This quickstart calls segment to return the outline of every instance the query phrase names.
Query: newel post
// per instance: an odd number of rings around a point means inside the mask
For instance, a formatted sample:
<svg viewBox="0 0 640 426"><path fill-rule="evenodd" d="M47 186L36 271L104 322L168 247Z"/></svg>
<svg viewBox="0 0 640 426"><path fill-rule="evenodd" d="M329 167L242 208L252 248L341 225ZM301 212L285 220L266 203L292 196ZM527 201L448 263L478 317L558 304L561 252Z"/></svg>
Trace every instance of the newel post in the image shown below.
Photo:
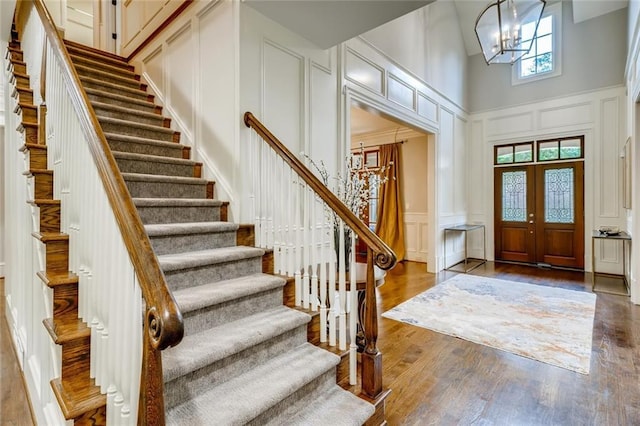
<svg viewBox="0 0 640 426"><path fill-rule="evenodd" d="M137 425L165 425L164 391L162 369L162 364L161 351L153 345L155 339L157 339L157 332L156 325L152 319L153 315L148 313L147 317L144 322L141 377L139 398L138 415Z"/></svg>
<svg viewBox="0 0 640 426"><path fill-rule="evenodd" d="M367 251L367 270L365 294L364 317L365 346L362 356L362 390L370 398L375 399L382 391L382 355L376 347L378 332L376 290L374 272L373 250L369 247Z"/></svg>

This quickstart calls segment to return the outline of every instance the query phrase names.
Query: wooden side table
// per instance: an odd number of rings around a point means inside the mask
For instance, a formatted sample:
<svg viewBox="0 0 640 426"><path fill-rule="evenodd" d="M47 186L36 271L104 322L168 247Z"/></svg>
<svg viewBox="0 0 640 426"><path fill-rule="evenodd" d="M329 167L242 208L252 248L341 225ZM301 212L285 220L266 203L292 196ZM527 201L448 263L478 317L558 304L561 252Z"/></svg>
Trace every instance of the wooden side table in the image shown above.
<svg viewBox="0 0 640 426"><path fill-rule="evenodd" d="M464 224L445 228L444 229L444 263L445 269L460 272L466 273L485 263L486 263L486 235L485 226L482 224ZM458 233L458 234L462 233L464 237L464 259L450 266L447 266L447 237L450 232ZM482 229L483 241L483 258L480 259L468 257L468 242L467 233L473 231ZM453 268L461 263L465 263L463 269L455 269Z"/></svg>
<svg viewBox="0 0 640 426"><path fill-rule="evenodd" d="M632 240L630 235L623 231L619 232L618 234L612 235L607 234L594 230L592 234L592 291L626 296L630 295L628 283L626 277L626 250L627 242L630 246ZM596 240L607 240L619 242L622 246L622 274L616 274L597 272L595 258L595 244ZM616 287L616 282L621 282L623 289L619 291ZM597 277L606 277L599 284Z"/></svg>

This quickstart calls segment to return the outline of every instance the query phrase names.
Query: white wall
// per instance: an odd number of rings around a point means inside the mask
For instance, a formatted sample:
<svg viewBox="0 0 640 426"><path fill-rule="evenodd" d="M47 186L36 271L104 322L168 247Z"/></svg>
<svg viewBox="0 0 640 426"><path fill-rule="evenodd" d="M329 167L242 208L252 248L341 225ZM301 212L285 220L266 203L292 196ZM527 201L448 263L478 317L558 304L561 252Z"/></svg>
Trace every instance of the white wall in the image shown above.
<svg viewBox="0 0 640 426"><path fill-rule="evenodd" d="M627 97L626 112L627 123L625 135L631 137L632 149L632 209L627 210L627 230L633 235L639 236L634 230L640 228L640 187L639 183L640 159L640 151L639 147L640 133L640 79L640 0L629 0L628 37L627 43L629 48L627 59L625 76L626 80ZM637 245L631 249L629 278L632 289L631 299L635 304L640 304L640 283L638 279L640 275L640 250L638 250Z"/></svg>
<svg viewBox="0 0 640 426"><path fill-rule="evenodd" d="M518 105L576 94L597 89L624 84L624 68L626 52L627 22L627 7L611 13L573 25L572 2L562 1L562 15L563 19L562 36L562 75L527 84L511 86L511 66L502 64L487 66L481 54L469 58L470 91L469 102L471 112L477 112L514 105Z"/></svg>
<svg viewBox="0 0 640 426"><path fill-rule="evenodd" d="M234 203L238 174L242 160L239 154L238 130L242 116L237 105L238 91L238 3L234 2L201 1L196 3L177 19L158 37L133 58L137 71L149 85L150 90L157 95L156 101L164 106L163 114L172 118L172 128L181 132L181 143L192 147L192 159L204 162L203 177L215 181L215 196Z"/></svg>
<svg viewBox="0 0 640 426"><path fill-rule="evenodd" d="M452 100L363 38L357 38L330 50L322 50L240 2L218 2L202 1L194 4L136 57L137 67L165 107L165 113L173 118L173 127L181 131L183 142L194 147L196 158L204 161L207 176L216 180L216 196L230 201L232 220L240 222L250 220L248 184L252 173L246 167L248 131L242 123L242 114L249 110L295 153L305 152L317 161L323 160L330 171L335 170L348 150L350 105L355 102L375 108L411 126L436 135L429 144L430 174L430 223L433 230L429 236L429 269L435 271L442 268L441 227L466 221L465 147L468 122L466 113L461 105L465 79L446 79L444 73L429 76L446 91L451 83ZM395 28L374 30L377 38L422 38L424 46L431 46L437 41L427 39L425 31L416 36L397 32ZM435 54L445 49L426 49L419 54L426 60L439 61ZM458 67L450 75L463 75L465 55L454 60ZM431 19L438 14L426 13Z"/></svg>
<svg viewBox="0 0 640 426"><path fill-rule="evenodd" d="M387 23L362 35L363 38L379 49L414 75L464 109L468 109L467 88L468 81L467 68L467 56L454 2L438 1Z"/></svg>
<svg viewBox="0 0 640 426"><path fill-rule="evenodd" d="M591 230L603 225L611 225L626 229L626 213L622 206L622 176L620 152L626 140L625 92L623 86L577 95L471 115L471 143L468 148L468 158L469 218L487 223L487 249L490 260L494 257L493 190L493 146L498 144L564 136L585 135L585 270L591 271ZM602 242L596 262L597 270L601 272L620 273L622 266L622 251L619 245Z"/></svg>

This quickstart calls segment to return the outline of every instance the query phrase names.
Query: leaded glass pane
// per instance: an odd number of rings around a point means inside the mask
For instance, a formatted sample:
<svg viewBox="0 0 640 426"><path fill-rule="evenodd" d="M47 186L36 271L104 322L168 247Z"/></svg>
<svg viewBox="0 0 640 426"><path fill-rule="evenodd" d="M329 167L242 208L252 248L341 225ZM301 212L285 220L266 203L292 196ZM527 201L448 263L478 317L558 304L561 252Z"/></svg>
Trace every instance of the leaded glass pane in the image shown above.
<svg viewBox="0 0 640 426"><path fill-rule="evenodd" d="M553 141L549 142L539 142L539 154L538 161L543 161L554 160L559 159L559 152L558 141Z"/></svg>
<svg viewBox="0 0 640 426"><path fill-rule="evenodd" d="M526 171L502 172L502 221L522 222L526 221Z"/></svg>
<svg viewBox="0 0 640 426"><path fill-rule="evenodd" d="M533 161L533 144L523 144L521 145L517 145L513 148L515 148L515 162L528 162Z"/></svg>
<svg viewBox="0 0 640 426"><path fill-rule="evenodd" d="M574 223L574 172L573 168L564 168L562 169L551 169L545 170L544 188L545 194L545 223Z"/></svg>
<svg viewBox="0 0 640 426"><path fill-rule="evenodd" d="M513 146L509 145L510 146L498 147L497 148L496 159L496 163L499 164L505 164L512 163L514 159L513 156Z"/></svg>
<svg viewBox="0 0 640 426"><path fill-rule="evenodd" d="M560 158L563 159L582 158L581 145L581 139L571 139L569 140L562 140L560 143Z"/></svg>

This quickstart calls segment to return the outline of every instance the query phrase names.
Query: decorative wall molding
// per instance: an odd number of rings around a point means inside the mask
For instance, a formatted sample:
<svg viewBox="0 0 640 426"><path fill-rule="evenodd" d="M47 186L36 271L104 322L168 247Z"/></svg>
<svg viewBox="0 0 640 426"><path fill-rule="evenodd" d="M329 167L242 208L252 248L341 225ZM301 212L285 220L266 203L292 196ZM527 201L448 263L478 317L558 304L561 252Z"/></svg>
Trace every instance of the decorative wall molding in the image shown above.
<svg viewBox="0 0 640 426"><path fill-rule="evenodd" d="M407 212L403 215L406 249L406 260L421 262L427 262L429 257L428 246L430 231L428 212Z"/></svg>

